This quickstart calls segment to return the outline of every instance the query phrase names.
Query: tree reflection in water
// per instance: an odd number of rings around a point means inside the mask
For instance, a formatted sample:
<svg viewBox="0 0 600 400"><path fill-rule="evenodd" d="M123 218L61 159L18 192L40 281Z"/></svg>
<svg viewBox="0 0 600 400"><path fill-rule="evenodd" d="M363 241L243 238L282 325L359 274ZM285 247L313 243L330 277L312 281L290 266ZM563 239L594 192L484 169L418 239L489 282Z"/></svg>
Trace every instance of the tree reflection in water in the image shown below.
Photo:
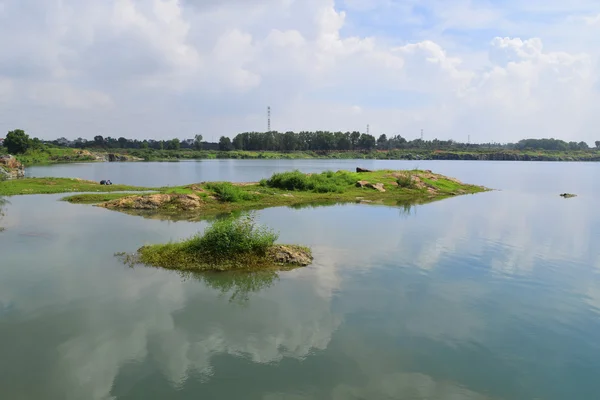
<svg viewBox="0 0 600 400"><path fill-rule="evenodd" d="M7 200L1 197L0 198L0 232L4 231L5 228L1 226L2 219L4 215L4 211L3 208L8 202Z"/></svg>
<svg viewBox="0 0 600 400"><path fill-rule="evenodd" d="M244 304L249 301L251 293L255 293L273 286L279 279L278 271L274 270L267 270L263 271L238 271L216 272L200 272L176 271L184 280L196 279L202 282L212 289L219 291L222 296L229 296L229 301L233 303Z"/></svg>

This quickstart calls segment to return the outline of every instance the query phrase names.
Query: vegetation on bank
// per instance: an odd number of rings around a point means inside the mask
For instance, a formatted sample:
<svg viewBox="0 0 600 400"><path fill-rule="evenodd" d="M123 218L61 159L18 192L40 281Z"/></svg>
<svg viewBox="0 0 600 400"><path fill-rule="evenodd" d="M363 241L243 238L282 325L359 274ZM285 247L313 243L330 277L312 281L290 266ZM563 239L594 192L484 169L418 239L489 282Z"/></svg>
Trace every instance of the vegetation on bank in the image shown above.
<svg viewBox="0 0 600 400"><path fill-rule="evenodd" d="M330 132L326 131L306 132L247 132L236 135L233 140L224 136L216 143L203 141L201 134L191 139L145 140L96 136L92 141L81 138L72 141L64 138L51 141L42 141L36 138L31 138L22 130L17 129L8 133L0 153L8 152L14 155L25 165L95 161L129 161L133 157L145 161L171 161L199 159L288 159L315 158L346 159L429 160L503 160L526 161L600 161L600 141L594 142L595 147L591 147L585 142L566 141L551 138L533 139L524 139L514 143L467 143L450 140L426 140L420 139L408 140L399 135L388 137L383 133L377 137L361 132ZM120 155L109 160L108 153Z"/></svg>
<svg viewBox="0 0 600 400"><path fill-rule="evenodd" d="M252 215L247 215L240 218L229 218L217 220L202 233L181 242L164 244L150 245L142 247L133 255L126 255L125 261L131 264L139 263L151 266L187 271L208 271L249 270L288 267L303 266L312 263L312 255L310 249L298 246L276 245L278 234L269 229L256 224Z"/></svg>
<svg viewBox="0 0 600 400"><path fill-rule="evenodd" d="M179 150L125 149L117 149L121 154L138 158L144 161L161 161L168 162L186 160L242 159L366 159L389 160L497 160L520 161L600 161L600 151L595 149L558 151L538 150L473 149L464 150L404 149L379 150L313 151L314 150L288 152L274 151L241 151L191 150L183 149Z"/></svg>
<svg viewBox="0 0 600 400"><path fill-rule="evenodd" d="M0 196L28 195L29 194L50 194L74 192L105 192L128 191L148 191L153 189L124 185L101 185L97 182L70 178L26 178L22 179L7 180L0 182Z"/></svg>

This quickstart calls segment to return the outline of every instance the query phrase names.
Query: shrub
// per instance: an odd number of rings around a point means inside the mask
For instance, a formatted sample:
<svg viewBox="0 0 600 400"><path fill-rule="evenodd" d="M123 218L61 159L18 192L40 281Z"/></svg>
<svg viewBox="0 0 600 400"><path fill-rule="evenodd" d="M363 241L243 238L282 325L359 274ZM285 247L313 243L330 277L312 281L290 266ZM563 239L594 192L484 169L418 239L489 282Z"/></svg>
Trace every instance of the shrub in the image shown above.
<svg viewBox="0 0 600 400"><path fill-rule="evenodd" d="M246 254L265 255L267 251L275 242L278 238L278 234L267 228L259 226L255 223L253 215L248 215L237 219L233 218L229 218L218 220L208 227L202 235L196 236L184 243L185 252L198 253L213 259L218 259Z"/></svg>
<svg viewBox="0 0 600 400"><path fill-rule="evenodd" d="M405 174L397 177L396 181L399 187L402 188L416 188L416 184L411 175L409 174Z"/></svg>
<svg viewBox="0 0 600 400"><path fill-rule="evenodd" d="M217 182L213 183L207 183L206 188L213 191L221 201L228 202L237 202L247 200L251 200L255 198L252 194L247 192L236 186L235 186L228 182Z"/></svg>
<svg viewBox="0 0 600 400"><path fill-rule="evenodd" d="M358 178L352 173L341 171L336 172L328 171L318 174L307 175L297 170L290 172L276 173L268 180L261 182L261 185L276 188L287 190L306 191L312 191L317 193L344 192L350 186L356 182Z"/></svg>

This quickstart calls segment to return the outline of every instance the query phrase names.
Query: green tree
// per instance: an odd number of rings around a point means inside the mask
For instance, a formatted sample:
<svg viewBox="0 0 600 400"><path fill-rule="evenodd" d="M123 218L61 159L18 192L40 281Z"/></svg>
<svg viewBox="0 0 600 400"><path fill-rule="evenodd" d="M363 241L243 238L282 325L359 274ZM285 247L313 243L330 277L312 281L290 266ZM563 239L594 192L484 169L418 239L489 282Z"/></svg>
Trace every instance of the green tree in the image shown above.
<svg viewBox="0 0 600 400"><path fill-rule="evenodd" d="M374 148L376 144L376 140L375 137L369 134L362 134L359 139L358 142L358 147L365 150L370 150Z"/></svg>
<svg viewBox="0 0 600 400"><path fill-rule="evenodd" d="M380 149L387 149L388 147L388 140L386 135L384 134L382 134L377 140L377 147Z"/></svg>
<svg viewBox="0 0 600 400"><path fill-rule="evenodd" d="M194 148L197 150L201 150L203 146L202 144L203 138L203 136L199 134L197 135L195 135L194 144Z"/></svg>
<svg viewBox="0 0 600 400"><path fill-rule="evenodd" d="M230 138L225 136L221 136L219 142L219 150L222 151L231 151L233 148L233 146Z"/></svg>
<svg viewBox="0 0 600 400"><path fill-rule="evenodd" d="M336 149L339 150L350 150L351 148L350 134L348 133L337 132L333 135L335 136L336 144Z"/></svg>
<svg viewBox="0 0 600 400"><path fill-rule="evenodd" d="M595 141L595 147L598 149L600 149L600 141Z"/></svg>
<svg viewBox="0 0 600 400"><path fill-rule="evenodd" d="M18 129L8 132L4 141L4 145L7 149L9 153L18 154L25 153L31 145L30 137L22 130Z"/></svg>
<svg viewBox="0 0 600 400"><path fill-rule="evenodd" d="M283 136L282 146L284 151L292 151L296 150L298 142L297 135L293 132L287 131Z"/></svg>
<svg viewBox="0 0 600 400"><path fill-rule="evenodd" d="M359 139L361 135L360 132L355 131L350 134L350 139L352 146L353 149L356 148Z"/></svg>
<svg viewBox="0 0 600 400"><path fill-rule="evenodd" d="M167 145L166 149L169 150L179 150L180 148L180 140L176 138L168 141L167 140Z"/></svg>

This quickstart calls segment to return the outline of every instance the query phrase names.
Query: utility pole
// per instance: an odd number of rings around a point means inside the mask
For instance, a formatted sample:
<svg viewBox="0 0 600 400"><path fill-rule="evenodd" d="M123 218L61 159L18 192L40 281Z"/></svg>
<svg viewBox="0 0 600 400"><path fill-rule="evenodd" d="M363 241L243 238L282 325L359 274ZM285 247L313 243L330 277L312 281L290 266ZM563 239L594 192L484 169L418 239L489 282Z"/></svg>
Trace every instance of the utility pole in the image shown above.
<svg viewBox="0 0 600 400"><path fill-rule="evenodd" d="M268 132L271 132L271 108L269 105L267 109L268 125Z"/></svg>

